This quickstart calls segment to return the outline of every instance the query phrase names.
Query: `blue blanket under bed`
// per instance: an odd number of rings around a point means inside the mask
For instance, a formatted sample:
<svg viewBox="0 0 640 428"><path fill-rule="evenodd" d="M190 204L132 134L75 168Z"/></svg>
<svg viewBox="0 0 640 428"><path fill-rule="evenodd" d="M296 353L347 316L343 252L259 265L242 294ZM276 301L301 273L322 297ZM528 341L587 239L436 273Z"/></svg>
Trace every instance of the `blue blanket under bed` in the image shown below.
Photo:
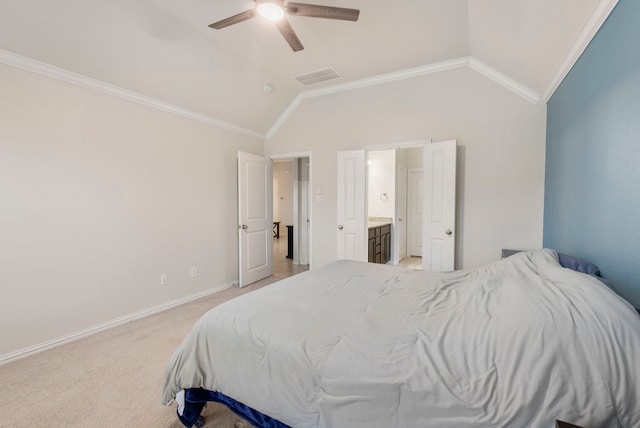
<svg viewBox="0 0 640 428"><path fill-rule="evenodd" d="M210 391L200 388L191 388L185 390L185 406L182 415L178 414L178 418L183 425L189 428L197 424L200 415L207 401L215 401L223 404L235 413L249 422L256 428L290 428L289 426L233 399L219 392Z"/></svg>

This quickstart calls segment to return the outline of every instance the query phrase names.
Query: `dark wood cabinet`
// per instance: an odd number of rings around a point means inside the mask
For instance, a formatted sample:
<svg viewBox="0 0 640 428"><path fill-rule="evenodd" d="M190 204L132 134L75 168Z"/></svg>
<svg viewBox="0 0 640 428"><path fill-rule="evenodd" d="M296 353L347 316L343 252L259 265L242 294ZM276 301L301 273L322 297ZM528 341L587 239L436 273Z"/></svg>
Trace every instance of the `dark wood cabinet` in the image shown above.
<svg viewBox="0 0 640 428"><path fill-rule="evenodd" d="M383 264L388 262L391 257L391 225L389 224L368 228L368 261L372 263L379 263Z"/></svg>
<svg viewBox="0 0 640 428"><path fill-rule="evenodd" d="M371 239L371 229L369 229L368 250L368 262L371 263L375 263L375 248L376 250L375 241L375 237Z"/></svg>

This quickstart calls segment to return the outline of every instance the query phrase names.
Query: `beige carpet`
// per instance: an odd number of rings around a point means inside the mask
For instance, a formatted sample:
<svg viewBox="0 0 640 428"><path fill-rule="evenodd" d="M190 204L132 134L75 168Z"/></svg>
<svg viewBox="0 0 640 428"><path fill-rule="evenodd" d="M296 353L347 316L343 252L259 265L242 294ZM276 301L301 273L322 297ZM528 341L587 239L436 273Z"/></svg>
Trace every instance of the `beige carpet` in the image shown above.
<svg viewBox="0 0 640 428"><path fill-rule="evenodd" d="M169 407L160 405L161 386L164 369L171 355L199 317L211 308L231 298L251 291L273 282L279 278L271 277L245 288L233 288L140 320L132 322L92 336L0 367L0 427L20 428L24 427L99 428L105 427L176 428L182 427L175 414L175 404ZM205 409L206 427L233 428L248 428L252 426L219 404L209 403Z"/></svg>

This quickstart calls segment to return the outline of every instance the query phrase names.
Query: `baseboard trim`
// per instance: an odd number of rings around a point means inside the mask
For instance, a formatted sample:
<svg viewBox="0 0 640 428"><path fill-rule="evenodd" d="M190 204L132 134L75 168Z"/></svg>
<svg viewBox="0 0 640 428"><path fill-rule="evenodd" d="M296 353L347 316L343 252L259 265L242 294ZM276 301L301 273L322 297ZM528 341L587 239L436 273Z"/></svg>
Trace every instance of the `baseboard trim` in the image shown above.
<svg viewBox="0 0 640 428"><path fill-rule="evenodd" d="M131 314L120 317L92 327L77 331L73 333L50 340L0 356L0 366L69 343L98 333L124 324L133 321L141 319L167 310L204 297L214 294L233 287L236 283L230 283L196 294L162 304Z"/></svg>

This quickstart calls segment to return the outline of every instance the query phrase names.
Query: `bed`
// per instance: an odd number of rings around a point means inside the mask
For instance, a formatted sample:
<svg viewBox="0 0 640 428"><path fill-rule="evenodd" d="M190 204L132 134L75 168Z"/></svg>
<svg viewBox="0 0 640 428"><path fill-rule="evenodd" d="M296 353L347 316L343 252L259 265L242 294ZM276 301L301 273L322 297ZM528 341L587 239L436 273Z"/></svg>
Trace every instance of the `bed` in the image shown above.
<svg viewBox="0 0 640 428"><path fill-rule="evenodd" d="M179 398L179 416L186 427L196 423L205 400L221 401L259 427L356 427L554 427L556 420L587 427L640 427L640 316L632 306L595 277L562 267L554 250L525 251L478 269L439 273L428 273L389 266L342 260L281 281L219 305L202 317L173 355L165 371L162 402L167 405Z"/></svg>

